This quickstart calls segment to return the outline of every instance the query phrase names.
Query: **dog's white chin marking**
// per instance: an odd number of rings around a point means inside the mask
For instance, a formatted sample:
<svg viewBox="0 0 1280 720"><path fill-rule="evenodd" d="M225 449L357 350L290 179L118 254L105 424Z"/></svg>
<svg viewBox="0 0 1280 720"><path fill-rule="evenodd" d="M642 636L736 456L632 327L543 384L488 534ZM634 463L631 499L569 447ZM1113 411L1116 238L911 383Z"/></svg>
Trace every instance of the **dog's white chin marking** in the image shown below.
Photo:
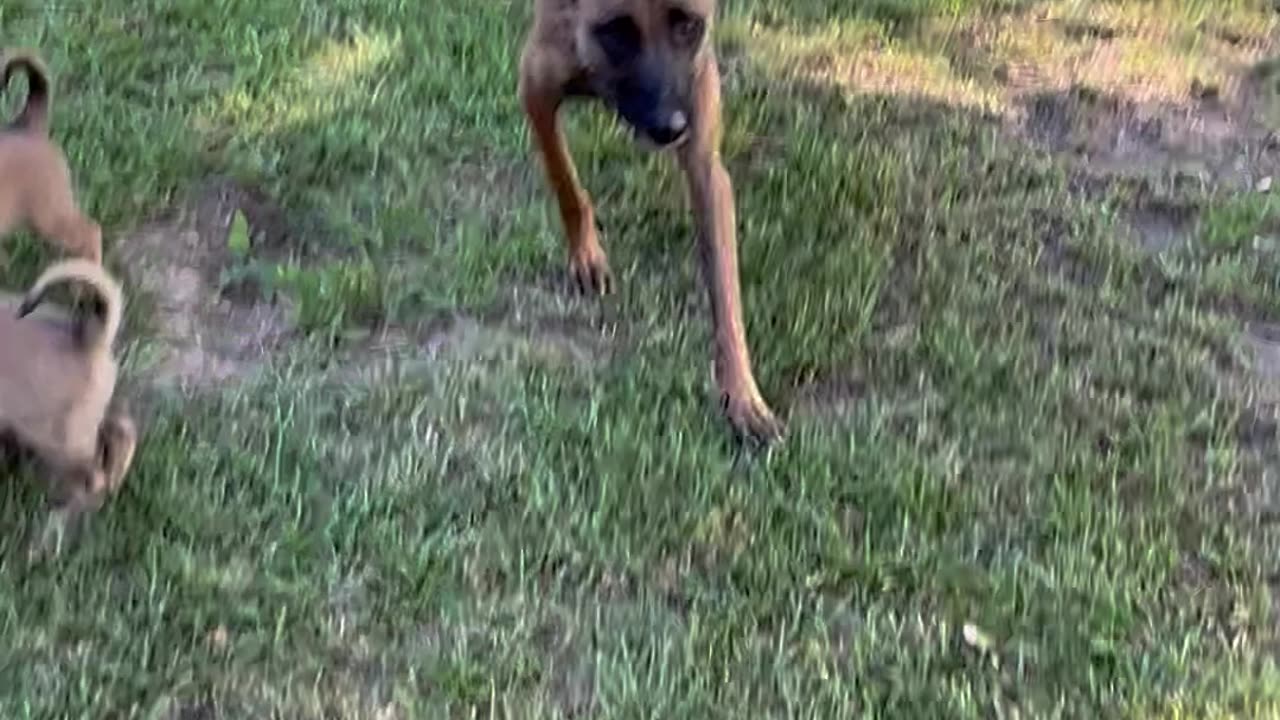
<svg viewBox="0 0 1280 720"><path fill-rule="evenodd" d="M643 152L653 153L662 151L665 147L657 144L642 133L634 133L634 139L635 143Z"/></svg>
<svg viewBox="0 0 1280 720"><path fill-rule="evenodd" d="M633 130L632 134L634 142L642 151L654 153L658 153L677 149L686 143L688 139L688 134L683 134L676 140L671 143L665 144L658 144L643 133Z"/></svg>

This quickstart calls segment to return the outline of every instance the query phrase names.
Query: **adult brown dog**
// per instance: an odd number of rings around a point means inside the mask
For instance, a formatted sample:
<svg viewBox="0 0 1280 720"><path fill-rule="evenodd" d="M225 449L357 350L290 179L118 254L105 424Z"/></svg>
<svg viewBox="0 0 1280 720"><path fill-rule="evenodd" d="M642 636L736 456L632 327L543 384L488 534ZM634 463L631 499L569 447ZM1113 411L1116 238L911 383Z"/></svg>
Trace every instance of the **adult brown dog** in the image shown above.
<svg viewBox="0 0 1280 720"><path fill-rule="evenodd" d="M47 69L37 55L31 51L5 50L0 56L0 87L6 87L16 71L24 71L28 80L28 92L25 105L16 118L0 131L0 239L21 226L28 226L45 239L59 245L70 254L102 262L102 235L100 226L82 213L77 204L65 155L49 137L50 85Z"/></svg>
<svg viewBox="0 0 1280 720"><path fill-rule="evenodd" d="M697 226L700 263L709 295L714 327L714 370L725 414L739 435L767 442L780 436L783 426L761 396L751 368L740 297L734 203L731 182L720 158L720 76L711 38L716 0L534 0L534 19L521 55L519 95L548 179L556 197L566 236L571 276L581 292L610 293L613 283L605 252L599 243L591 199L580 183L559 122L559 108L568 97L593 98L608 105L646 145L676 149L685 178Z"/></svg>
<svg viewBox="0 0 1280 720"><path fill-rule="evenodd" d="M111 347L121 323L124 298L118 285L98 263L83 259L73 259L52 265L40 276L16 308L0 309L0 434L10 436L47 463L51 476L53 511L48 522L29 548L34 555L59 549L66 530L86 511L95 509L121 484L132 459L138 434L126 409L114 398L118 367ZM73 321L50 314L33 314L53 287L69 282L83 283L93 291L96 320Z"/></svg>

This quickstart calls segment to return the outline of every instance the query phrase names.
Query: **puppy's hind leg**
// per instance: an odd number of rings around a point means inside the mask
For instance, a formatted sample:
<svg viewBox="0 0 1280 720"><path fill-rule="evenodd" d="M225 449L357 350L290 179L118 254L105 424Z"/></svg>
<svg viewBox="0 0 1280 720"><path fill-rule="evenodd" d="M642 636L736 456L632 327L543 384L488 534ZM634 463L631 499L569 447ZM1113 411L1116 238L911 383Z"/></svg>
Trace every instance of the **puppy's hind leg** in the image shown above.
<svg viewBox="0 0 1280 720"><path fill-rule="evenodd" d="M98 263L102 263L102 232L99 224L78 211L52 217L38 217L33 220L33 225L37 233L60 246L68 253Z"/></svg>
<svg viewBox="0 0 1280 720"><path fill-rule="evenodd" d="M100 263L102 258L102 235L100 225L82 211L75 197L71 176L64 159L54 153L50 153L43 168L38 168L34 185L43 191L37 195L33 194L28 213L30 225L43 238L58 245L68 253Z"/></svg>

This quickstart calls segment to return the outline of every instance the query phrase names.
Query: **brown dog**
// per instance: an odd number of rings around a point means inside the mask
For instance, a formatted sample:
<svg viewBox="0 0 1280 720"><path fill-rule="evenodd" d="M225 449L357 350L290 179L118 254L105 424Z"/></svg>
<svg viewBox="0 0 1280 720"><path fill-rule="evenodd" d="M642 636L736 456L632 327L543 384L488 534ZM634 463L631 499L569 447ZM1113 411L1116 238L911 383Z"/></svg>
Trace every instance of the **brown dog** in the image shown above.
<svg viewBox="0 0 1280 720"><path fill-rule="evenodd" d="M28 78L28 93L25 105L18 116L0 132L0 239L22 226L28 226L41 236L73 255L101 262L102 243L100 226L81 212L75 198L66 158L60 148L49 137L49 76L41 60L33 52L8 50L0 54L0 87L6 87L15 71L23 70Z"/></svg>
<svg viewBox="0 0 1280 720"><path fill-rule="evenodd" d="M31 549L33 555L58 548L66 530L83 512L98 508L107 495L119 487L132 460L137 436L131 417L114 399L117 371L112 345L122 320L123 296L118 285L99 264L81 258L55 264L43 272L15 310L0 311L0 433L10 435L48 464L52 477L53 514ZM76 281L93 289L97 321L67 322L65 318L32 314L53 286Z"/></svg>
<svg viewBox="0 0 1280 720"><path fill-rule="evenodd" d="M701 267L709 294L714 327L715 356L714 369L724 411L738 434L766 442L780 436L783 426L760 395L751 367L740 300L734 203L730 179L720 159L720 76L710 36L715 10L715 0L534 0L534 20L520 59L519 95L564 224L572 278L582 292L610 293L613 282L605 253L598 241L592 202L580 183L559 124L558 110L568 97L595 98L612 108L646 145L677 149L696 219Z"/></svg>

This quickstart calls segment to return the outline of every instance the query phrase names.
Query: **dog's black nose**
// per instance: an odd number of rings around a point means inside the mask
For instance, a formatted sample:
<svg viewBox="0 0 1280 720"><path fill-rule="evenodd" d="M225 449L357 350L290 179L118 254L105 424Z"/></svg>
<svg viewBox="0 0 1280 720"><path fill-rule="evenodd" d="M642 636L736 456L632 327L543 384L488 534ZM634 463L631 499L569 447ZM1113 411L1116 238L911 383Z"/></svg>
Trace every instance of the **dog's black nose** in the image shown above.
<svg viewBox="0 0 1280 720"><path fill-rule="evenodd" d="M648 133L653 141L663 146L673 144L682 138L688 130L688 123L686 115L680 111L674 111L662 122L656 124Z"/></svg>

